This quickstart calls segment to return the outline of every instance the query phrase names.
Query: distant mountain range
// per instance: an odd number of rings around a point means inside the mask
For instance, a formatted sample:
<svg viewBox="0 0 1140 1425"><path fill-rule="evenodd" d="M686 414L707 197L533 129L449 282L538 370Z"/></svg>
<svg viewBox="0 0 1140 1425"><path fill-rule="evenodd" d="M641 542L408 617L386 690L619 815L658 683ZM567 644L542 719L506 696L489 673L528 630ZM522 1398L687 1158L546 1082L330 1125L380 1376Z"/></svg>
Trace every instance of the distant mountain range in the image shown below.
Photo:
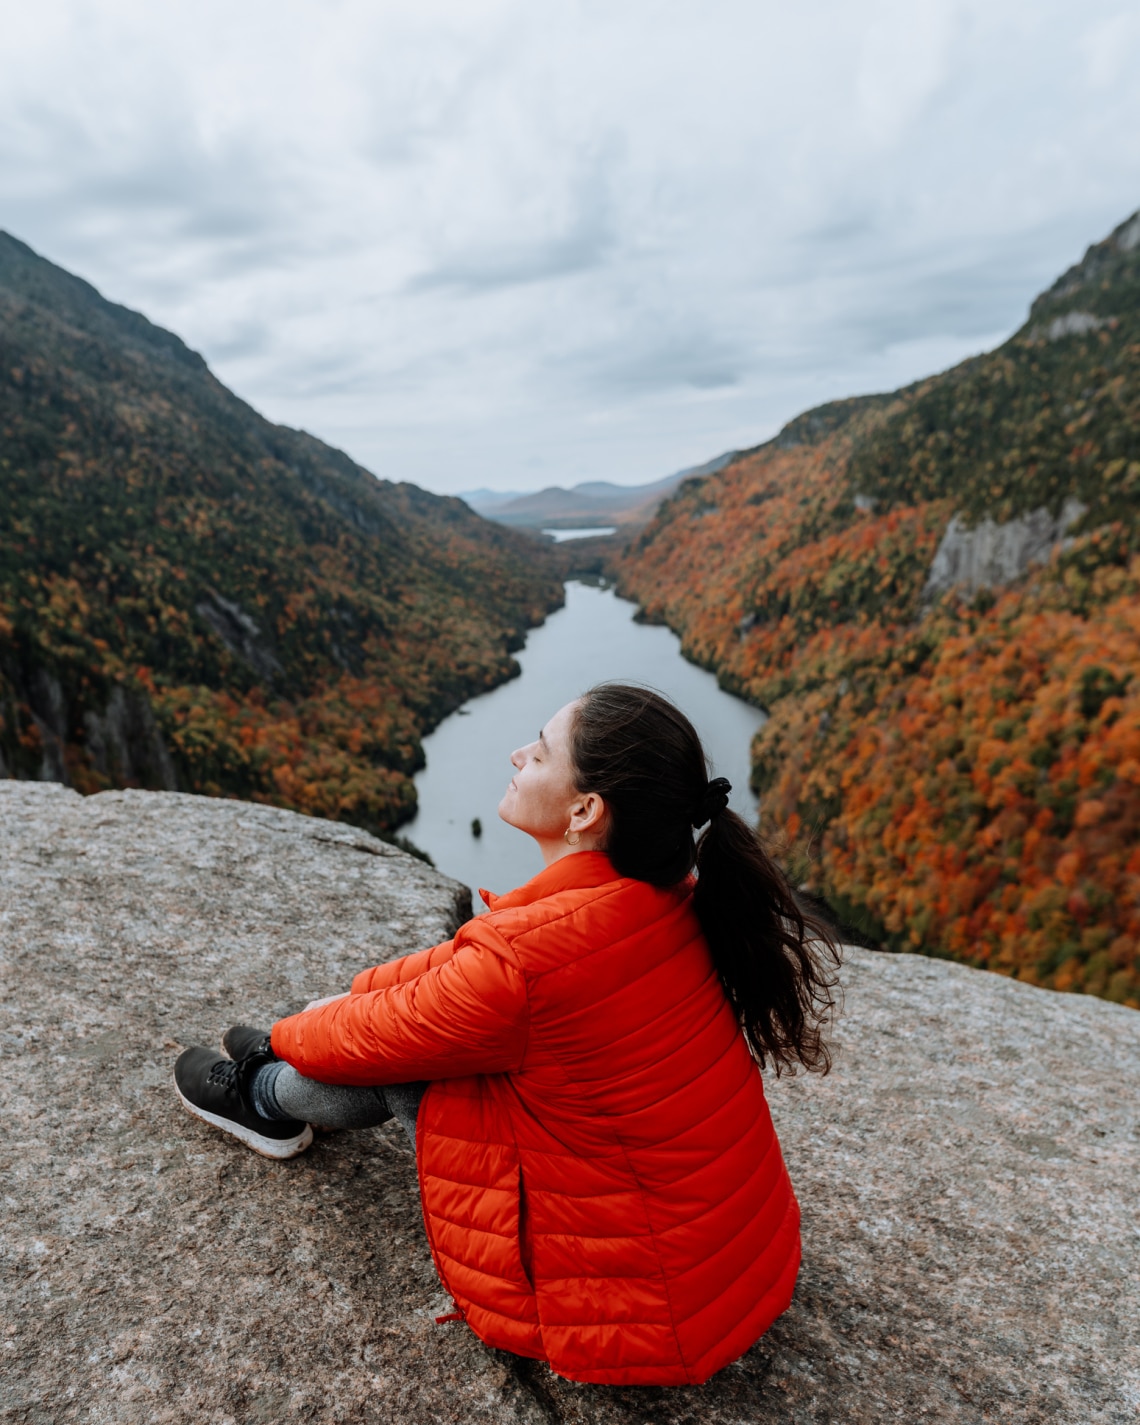
<svg viewBox="0 0 1140 1425"><path fill-rule="evenodd" d="M553 486L534 493L497 492L484 489L462 493L459 497L478 513L501 524L532 529L563 529L614 525L627 528L647 523L662 500L671 494L685 478L713 473L731 461L736 453L728 453L704 464L686 469L654 482L633 486L625 486L603 481L582 482L569 489Z"/></svg>
<svg viewBox="0 0 1140 1425"><path fill-rule="evenodd" d="M563 600L556 566L539 541L480 519L462 501L377 479L345 455L302 432L271 424L226 389L182 341L0 232L0 776L63 780L84 791L131 784L251 798L389 831L414 809L413 770L423 763L419 735L466 698L512 675L525 630Z"/></svg>
<svg viewBox="0 0 1140 1425"><path fill-rule="evenodd" d="M796 418L774 440L680 486L619 561L621 583L650 617L679 631L686 654L771 714L752 747L766 830L783 842L794 878L824 897L847 923L883 946L948 956L1058 989L1081 990L1140 1007L1140 214L1134 214L1035 300L1024 326L996 350L891 394L836 402Z"/></svg>

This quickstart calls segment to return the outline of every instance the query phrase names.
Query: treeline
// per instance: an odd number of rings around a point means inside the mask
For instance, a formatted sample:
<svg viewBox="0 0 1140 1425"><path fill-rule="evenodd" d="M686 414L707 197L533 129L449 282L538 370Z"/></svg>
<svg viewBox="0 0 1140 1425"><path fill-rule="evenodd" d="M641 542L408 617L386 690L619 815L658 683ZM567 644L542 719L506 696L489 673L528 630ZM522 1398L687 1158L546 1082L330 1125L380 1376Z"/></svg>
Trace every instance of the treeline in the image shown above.
<svg viewBox="0 0 1140 1425"><path fill-rule="evenodd" d="M999 350L890 396L836 404L798 419L776 439L706 479L686 483L621 561L621 581L650 616L678 629L687 653L771 714L753 746L754 781L762 796L763 820L797 879L824 897L847 922L884 946L947 956L1055 988L1081 990L1140 1007L1140 572L1136 516L1140 498L1140 222L1125 223L1035 303L1026 326ZM1000 528L1041 509L1055 517L1074 499L1084 511L1045 564L1034 564L1008 586L928 588L933 557L953 514L969 529L990 520Z"/></svg>
<svg viewBox="0 0 1140 1425"><path fill-rule="evenodd" d="M271 425L227 391L180 341L0 233L0 775L65 779L81 791L135 784L247 797L390 831L415 805L410 775L422 762L421 733L466 698L512 675L524 632L561 601L561 582L538 541L480 520L460 502L377 480L343 455L302 433Z"/></svg>

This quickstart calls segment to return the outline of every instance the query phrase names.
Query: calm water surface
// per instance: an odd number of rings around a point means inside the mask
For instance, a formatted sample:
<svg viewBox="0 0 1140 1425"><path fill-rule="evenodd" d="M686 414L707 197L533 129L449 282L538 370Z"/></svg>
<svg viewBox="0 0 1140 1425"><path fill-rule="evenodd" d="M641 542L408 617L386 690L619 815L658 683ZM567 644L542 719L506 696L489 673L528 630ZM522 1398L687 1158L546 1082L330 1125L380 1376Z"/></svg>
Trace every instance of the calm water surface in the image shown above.
<svg viewBox="0 0 1140 1425"><path fill-rule="evenodd" d="M554 529L543 529L542 533L551 537L555 543L560 543L575 539L598 536L607 536L616 532L616 526L582 527L562 530Z"/></svg>
<svg viewBox="0 0 1140 1425"><path fill-rule="evenodd" d="M678 638L667 629L633 623L634 605L605 590L574 582L566 586L566 605L530 634L519 658L522 676L467 703L423 741L428 766L415 778L420 810L404 831L431 856L440 870L471 886L477 910L480 885L500 894L526 881L543 866L532 839L498 820L496 808L512 773L510 751L535 739L553 712L600 680L621 679L648 684L670 696L692 720L714 765L713 775L726 775L733 784L732 807L750 820L756 818L757 802L748 789L749 745L764 716L756 708L718 689L714 676L683 660ZM471 822L481 820L482 837L472 835Z"/></svg>

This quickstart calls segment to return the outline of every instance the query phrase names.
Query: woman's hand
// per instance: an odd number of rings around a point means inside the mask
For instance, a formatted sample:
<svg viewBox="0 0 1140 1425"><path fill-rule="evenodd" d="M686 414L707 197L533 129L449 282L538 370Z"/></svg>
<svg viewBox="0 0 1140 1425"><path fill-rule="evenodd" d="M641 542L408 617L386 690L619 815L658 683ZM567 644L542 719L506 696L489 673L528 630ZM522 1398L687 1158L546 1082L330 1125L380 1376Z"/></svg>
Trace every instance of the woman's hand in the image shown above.
<svg viewBox="0 0 1140 1425"><path fill-rule="evenodd" d="M348 997L348 992L337 994L314 1000L306 1004L304 1011L305 1012L318 1008L336 1001Z"/></svg>

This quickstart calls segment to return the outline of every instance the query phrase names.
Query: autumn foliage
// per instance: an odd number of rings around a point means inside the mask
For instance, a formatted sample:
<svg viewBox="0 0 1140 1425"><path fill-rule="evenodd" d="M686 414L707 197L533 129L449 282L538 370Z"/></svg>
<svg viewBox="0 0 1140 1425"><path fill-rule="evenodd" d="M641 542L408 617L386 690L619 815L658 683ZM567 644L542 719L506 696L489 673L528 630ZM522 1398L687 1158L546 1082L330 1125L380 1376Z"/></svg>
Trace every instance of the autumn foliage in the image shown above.
<svg viewBox="0 0 1140 1425"><path fill-rule="evenodd" d="M1140 568L1135 524L1140 491L1140 255L1126 224L1036 302L1026 327L999 351L891 396L836 404L800 418L768 444L704 479L687 482L621 560L621 580L649 617L677 628L688 656L717 671L723 685L764 706L770 715L752 750L765 827L780 843L795 877L823 896L847 923L885 946L947 956L1058 989L1083 990L1140 1008ZM952 513L1000 522L1071 497L1087 507L1071 541L1006 588L957 589L936 598L924 590L933 556Z"/></svg>
<svg viewBox="0 0 1140 1425"><path fill-rule="evenodd" d="M182 343L0 233L0 775L63 778L82 791L134 784L244 797L389 831L415 808L411 774L422 762L421 733L465 699L513 675L524 630L561 601L561 584L539 543L479 519L463 503L377 480L342 454L303 433L271 425L227 391Z"/></svg>

